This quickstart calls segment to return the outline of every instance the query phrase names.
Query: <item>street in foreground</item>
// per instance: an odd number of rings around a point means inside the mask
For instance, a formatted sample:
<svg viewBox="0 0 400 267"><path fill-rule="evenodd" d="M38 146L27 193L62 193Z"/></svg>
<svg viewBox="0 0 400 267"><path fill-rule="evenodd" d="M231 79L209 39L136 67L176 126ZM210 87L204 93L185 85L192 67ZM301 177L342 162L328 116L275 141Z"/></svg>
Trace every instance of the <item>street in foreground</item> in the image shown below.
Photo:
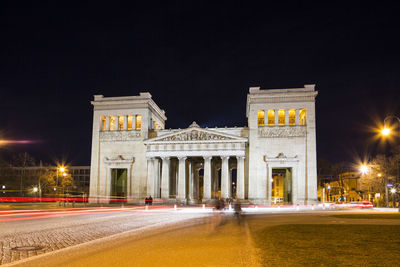
<svg viewBox="0 0 400 267"><path fill-rule="evenodd" d="M66 217L62 219L52 218L47 222L55 220L59 223L64 220L69 221L65 229L72 225L76 232L85 236L89 242L82 241L78 244L65 245L63 249L57 250L10 264L17 266L227 266L283 266L336 265L393 266L399 262L400 236L400 215L396 213L384 213L373 211L313 211L305 213L287 213L247 214L237 221L230 212L221 216L217 214L207 217L210 213L199 210L185 210L177 211L172 210L160 212L142 212L116 213L111 216L91 215ZM120 230L110 234L96 235L97 224L102 229L107 228L107 223L117 226L124 225L136 230ZM45 231L51 230L50 226Z"/></svg>

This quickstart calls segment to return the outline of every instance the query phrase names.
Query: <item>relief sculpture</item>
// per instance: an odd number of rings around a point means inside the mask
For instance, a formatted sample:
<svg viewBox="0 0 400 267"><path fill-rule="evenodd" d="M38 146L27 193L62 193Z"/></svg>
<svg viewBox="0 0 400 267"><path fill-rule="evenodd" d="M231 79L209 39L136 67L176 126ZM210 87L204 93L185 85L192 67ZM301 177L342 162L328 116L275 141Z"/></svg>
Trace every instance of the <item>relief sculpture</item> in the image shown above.
<svg viewBox="0 0 400 267"><path fill-rule="evenodd" d="M100 140L103 141L127 141L140 139L141 135L141 132L139 131L108 131L106 132L100 132Z"/></svg>
<svg viewBox="0 0 400 267"><path fill-rule="evenodd" d="M259 128L258 132L260 137L272 138L293 137L302 137L306 135L306 127L302 126L298 126L280 127L268 127L270 126L266 127Z"/></svg>
<svg viewBox="0 0 400 267"><path fill-rule="evenodd" d="M196 130L192 130L192 131L179 134L167 137L160 140L161 141L188 141L207 140L227 140L231 139L225 136L200 131Z"/></svg>

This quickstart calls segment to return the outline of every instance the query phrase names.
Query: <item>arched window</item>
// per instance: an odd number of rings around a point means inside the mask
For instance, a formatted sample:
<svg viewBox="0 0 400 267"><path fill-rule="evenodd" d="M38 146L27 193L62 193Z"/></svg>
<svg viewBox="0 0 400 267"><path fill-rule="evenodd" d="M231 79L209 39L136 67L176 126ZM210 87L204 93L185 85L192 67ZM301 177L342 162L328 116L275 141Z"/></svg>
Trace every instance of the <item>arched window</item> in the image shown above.
<svg viewBox="0 0 400 267"><path fill-rule="evenodd" d="M258 110L258 126L264 126L265 114L264 110Z"/></svg>
<svg viewBox="0 0 400 267"><path fill-rule="evenodd" d="M289 125L295 125L296 123L296 110L294 109L290 109L289 112Z"/></svg>
<svg viewBox="0 0 400 267"><path fill-rule="evenodd" d="M124 116L118 116L118 129L119 131L123 130L124 122Z"/></svg>
<svg viewBox="0 0 400 267"><path fill-rule="evenodd" d="M268 124L269 126L273 126L275 123L275 110L271 109L269 110L268 111Z"/></svg>
<svg viewBox="0 0 400 267"><path fill-rule="evenodd" d="M285 125L285 110L283 109L279 109L278 114L278 121L279 125Z"/></svg>
<svg viewBox="0 0 400 267"><path fill-rule="evenodd" d="M109 129L110 131L114 131L115 129L115 117L113 116L109 116Z"/></svg>
<svg viewBox="0 0 400 267"><path fill-rule="evenodd" d="M100 119L100 130L102 131L106 131L106 118L105 116L101 116Z"/></svg>
<svg viewBox="0 0 400 267"><path fill-rule="evenodd" d="M306 125L306 109L304 108L305 109L300 109L299 113L300 125Z"/></svg>
<svg viewBox="0 0 400 267"><path fill-rule="evenodd" d="M142 116L140 115L136 115L136 130L141 130L141 120Z"/></svg>
<svg viewBox="0 0 400 267"><path fill-rule="evenodd" d="M132 115L128 115L127 118L127 130L132 130L133 122L133 117Z"/></svg>

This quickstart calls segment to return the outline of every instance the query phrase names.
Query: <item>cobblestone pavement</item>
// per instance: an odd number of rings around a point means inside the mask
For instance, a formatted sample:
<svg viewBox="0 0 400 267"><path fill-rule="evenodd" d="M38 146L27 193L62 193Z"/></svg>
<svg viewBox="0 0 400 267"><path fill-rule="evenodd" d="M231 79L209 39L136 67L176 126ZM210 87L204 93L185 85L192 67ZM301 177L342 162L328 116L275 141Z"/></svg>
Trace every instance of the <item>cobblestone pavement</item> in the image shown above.
<svg viewBox="0 0 400 267"><path fill-rule="evenodd" d="M206 216L207 213L181 211L159 212L150 211L148 212L124 211L124 212L101 214L78 215L74 216L31 220L25 221L0 222L0 264L5 264L29 257L41 254L90 241L96 239L116 234L135 229L139 229L151 225L172 223L184 220ZM16 251L15 247L36 246L40 249L32 251Z"/></svg>

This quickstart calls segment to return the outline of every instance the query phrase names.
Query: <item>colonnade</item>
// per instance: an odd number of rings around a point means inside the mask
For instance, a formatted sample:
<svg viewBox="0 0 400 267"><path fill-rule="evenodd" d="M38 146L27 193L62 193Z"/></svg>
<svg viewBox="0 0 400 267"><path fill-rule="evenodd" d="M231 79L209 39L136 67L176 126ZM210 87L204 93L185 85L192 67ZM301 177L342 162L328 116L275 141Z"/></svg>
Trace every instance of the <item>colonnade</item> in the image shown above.
<svg viewBox="0 0 400 267"><path fill-rule="evenodd" d="M205 202L217 197L219 176L218 173L220 166L221 174L221 198L232 198L232 183L231 170L229 160L236 159L237 178L236 181L236 199L245 199L245 193L244 156L210 156L194 157L180 156L178 157L147 157L147 194L167 200L174 197L175 192L176 201L183 202L196 202L200 201ZM200 192L200 181L199 172L200 168L204 170L202 192ZM231 160L231 164L235 161Z"/></svg>

